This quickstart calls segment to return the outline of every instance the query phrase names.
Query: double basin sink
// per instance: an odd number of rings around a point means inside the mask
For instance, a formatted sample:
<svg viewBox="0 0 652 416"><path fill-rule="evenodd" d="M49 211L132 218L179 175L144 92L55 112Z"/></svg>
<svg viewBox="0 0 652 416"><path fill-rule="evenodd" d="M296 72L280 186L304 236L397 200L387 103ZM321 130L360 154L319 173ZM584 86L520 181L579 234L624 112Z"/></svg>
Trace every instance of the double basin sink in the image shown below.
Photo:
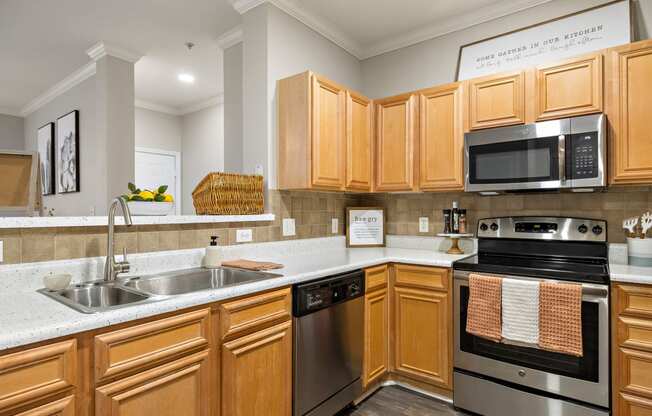
<svg viewBox="0 0 652 416"><path fill-rule="evenodd" d="M39 292L72 308L84 313L92 313L105 311L132 305L146 303L168 298L172 296L212 289L216 289L275 278L281 275L271 273L221 267L216 269L204 269L198 268L157 274L153 275L121 278L111 282L99 281L77 284L58 291L52 291L40 288Z"/></svg>

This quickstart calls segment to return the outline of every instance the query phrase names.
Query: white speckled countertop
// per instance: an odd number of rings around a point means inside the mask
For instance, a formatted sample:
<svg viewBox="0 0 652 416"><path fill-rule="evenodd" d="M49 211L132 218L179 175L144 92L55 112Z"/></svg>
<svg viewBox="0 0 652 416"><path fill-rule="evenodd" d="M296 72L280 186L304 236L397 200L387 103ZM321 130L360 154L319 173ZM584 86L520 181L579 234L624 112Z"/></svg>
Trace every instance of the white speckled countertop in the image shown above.
<svg viewBox="0 0 652 416"><path fill-rule="evenodd" d="M294 240L290 242L268 243L229 247L225 249L225 258L241 257L283 263L285 268L273 271L283 275L277 278L230 287L170 297L156 302L130 306L101 313L85 314L78 312L35 291L41 284L42 275L47 271L59 272L66 270L74 274L74 281L93 280L101 269L101 259L86 259L82 265L78 261L56 262L46 266L24 265L0 268L0 345L0 351L6 349L73 334L186 308L271 289L330 275L389 262L398 262L431 266L450 267L453 262L469 255L449 255L435 249L442 249L440 240L419 238L414 245L404 239L397 239L395 246L405 247L410 246L419 248L379 248L345 249L341 237L308 240ZM196 267L201 258L201 249L175 253L189 262L183 267L169 263L158 268L174 269ZM174 259L174 254L137 255L131 261L136 263L136 273L144 271L157 258ZM16 285L21 279L23 284Z"/></svg>
<svg viewBox="0 0 652 416"><path fill-rule="evenodd" d="M652 284L652 267L647 267L633 266L625 264L617 264L611 263L609 267L610 271L610 277L612 282L647 284Z"/></svg>

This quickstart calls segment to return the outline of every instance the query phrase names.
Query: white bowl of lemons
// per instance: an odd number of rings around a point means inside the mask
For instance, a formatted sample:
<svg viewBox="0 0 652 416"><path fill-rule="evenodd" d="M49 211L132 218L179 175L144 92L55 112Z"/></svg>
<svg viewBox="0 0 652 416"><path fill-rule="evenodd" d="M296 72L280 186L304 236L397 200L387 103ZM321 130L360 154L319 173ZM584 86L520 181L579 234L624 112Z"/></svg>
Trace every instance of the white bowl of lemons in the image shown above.
<svg viewBox="0 0 652 416"><path fill-rule="evenodd" d="M138 216L161 216L172 215L175 211L175 205L173 196L167 193L168 185L163 185L152 190L146 189L142 190L129 182L129 187L130 193L122 196L127 201L131 215Z"/></svg>

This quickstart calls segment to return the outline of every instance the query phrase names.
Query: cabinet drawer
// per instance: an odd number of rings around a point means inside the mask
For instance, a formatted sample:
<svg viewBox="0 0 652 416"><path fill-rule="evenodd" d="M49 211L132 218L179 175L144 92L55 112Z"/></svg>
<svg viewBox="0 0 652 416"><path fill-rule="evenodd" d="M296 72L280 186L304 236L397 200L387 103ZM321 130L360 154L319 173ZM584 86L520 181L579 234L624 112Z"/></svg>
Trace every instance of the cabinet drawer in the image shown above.
<svg viewBox="0 0 652 416"><path fill-rule="evenodd" d="M625 347L648 351L652 352L652 321L648 320L633 318L623 316L618 318L617 327L617 340L619 345Z"/></svg>
<svg viewBox="0 0 652 416"><path fill-rule="evenodd" d="M386 287L388 282L388 265L382 265L375 267L365 269L365 294L375 290Z"/></svg>
<svg viewBox="0 0 652 416"><path fill-rule="evenodd" d="M652 319L652 288L644 286L630 285L617 285L616 288L617 313L625 315L636 316Z"/></svg>
<svg viewBox="0 0 652 416"><path fill-rule="evenodd" d="M615 415L622 416L652 416L652 401L642 398L621 393L618 396L618 402L615 409L616 411Z"/></svg>
<svg viewBox="0 0 652 416"><path fill-rule="evenodd" d="M447 290L449 286L448 277L449 273L449 269L432 267L405 265L400 264L395 265L396 275L395 283L399 286L406 286L417 287L440 290Z"/></svg>
<svg viewBox="0 0 652 416"><path fill-rule="evenodd" d="M95 380L99 381L135 370L157 364L208 345L209 333L209 319L210 313L209 309L204 309L131 327L96 336L94 340L95 352Z"/></svg>
<svg viewBox="0 0 652 416"><path fill-rule="evenodd" d="M75 412L75 403L74 396L68 396L58 400L54 401L37 407L23 412L15 416L74 416Z"/></svg>
<svg viewBox="0 0 652 416"><path fill-rule="evenodd" d="M620 366L618 386L619 385L621 391L647 397L652 399L652 354L650 353L623 348L618 349L618 362Z"/></svg>
<svg viewBox="0 0 652 416"><path fill-rule="evenodd" d="M220 305L220 332L223 339L243 335L291 318L292 299L291 298L291 290L289 288L252 296Z"/></svg>
<svg viewBox="0 0 652 416"><path fill-rule="evenodd" d="M76 385L76 340L72 339L7 355L0 358L0 411L46 397L60 392Z"/></svg>

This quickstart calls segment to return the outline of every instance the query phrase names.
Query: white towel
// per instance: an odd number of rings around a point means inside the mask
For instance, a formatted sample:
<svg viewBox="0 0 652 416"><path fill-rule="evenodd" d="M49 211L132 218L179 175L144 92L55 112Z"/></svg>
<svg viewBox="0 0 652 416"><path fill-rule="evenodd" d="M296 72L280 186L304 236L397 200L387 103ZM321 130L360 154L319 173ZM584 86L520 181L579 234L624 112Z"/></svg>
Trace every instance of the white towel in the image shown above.
<svg viewBox="0 0 652 416"><path fill-rule="evenodd" d="M539 282L504 278L502 285L502 336L505 340L528 344L538 344L539 338Z"/></svg>

